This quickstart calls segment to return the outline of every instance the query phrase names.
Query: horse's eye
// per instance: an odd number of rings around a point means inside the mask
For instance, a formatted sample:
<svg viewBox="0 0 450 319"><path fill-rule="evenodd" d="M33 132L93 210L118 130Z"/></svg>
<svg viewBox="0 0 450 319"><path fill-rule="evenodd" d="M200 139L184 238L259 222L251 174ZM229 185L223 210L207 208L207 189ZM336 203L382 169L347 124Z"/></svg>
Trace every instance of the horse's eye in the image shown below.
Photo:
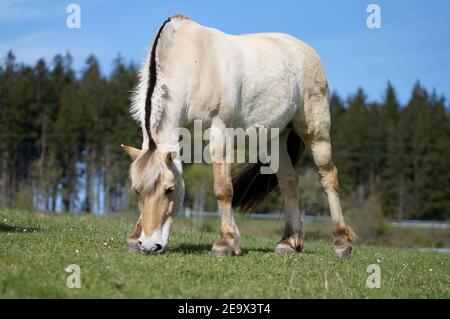
<svg viewBox="0 0 450 319"><path fill-rule="evenodd" d="M173 186L170 187L165 190L166 195L167 194L168 194L172 192L173 192L174 188Z"/></svg>
<svg viewBox="0 0 450 319"><path fill-rule="evenodd" d="M140 195L138 191L133 187L132 190L138 195Z"/></svg>

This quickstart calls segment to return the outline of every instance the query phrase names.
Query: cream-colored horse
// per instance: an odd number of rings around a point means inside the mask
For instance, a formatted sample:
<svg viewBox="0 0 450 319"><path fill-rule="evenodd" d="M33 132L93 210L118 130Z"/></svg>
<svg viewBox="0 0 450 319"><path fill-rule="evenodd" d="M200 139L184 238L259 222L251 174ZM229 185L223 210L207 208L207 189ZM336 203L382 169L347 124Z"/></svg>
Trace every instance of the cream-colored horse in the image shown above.
<svg viewBox="0 0 450 319"><path fill-rule="evenodd" d="M218 30L202 26L183 15L177 15L166 20L159 30L143 66L131 109L133 117L140 123L143 133L143 143L141 149L123 146L133 160L130 171L132 186L138 195L140 215L135 231L128 239L128 249L158 254L167 248L173 213L182 205L184 190L180 160L171 157L170 152L179 150L178 140L173 133L178 127L187 127L195 120L201 120L204 125L222 133L227 128L278 128L280 132L279 170L275 174L265 175L260 173L261 163L250 164L232 178L229 163L224 160L223 139L226 134L210 134L210 147L214 179L214 189L222 219L220 238L213 246L213 253L220 256L240 254L239 233L233 215L232 206L249 210L278 186L284 199L285 217L285 232L275 249L276 253L293 253L303 250L303 228L298 205L298 176L294 168L305 146L310 148L328 198L334 229L334 250L339 257L351 256L353 233L345 223L340 206L337 170L332 161L330 138L329 90L325 73L316 51L290 35L275 33L247 34L238 36L226 34Z"/></svg>

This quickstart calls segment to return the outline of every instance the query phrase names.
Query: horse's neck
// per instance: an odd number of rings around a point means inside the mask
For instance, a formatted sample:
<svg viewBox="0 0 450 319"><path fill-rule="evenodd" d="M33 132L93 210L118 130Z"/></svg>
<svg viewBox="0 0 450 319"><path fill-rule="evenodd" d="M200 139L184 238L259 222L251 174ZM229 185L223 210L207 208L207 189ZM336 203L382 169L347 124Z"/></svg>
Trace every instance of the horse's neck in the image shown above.
<svg viewBox="0 0 450 319"><path fill-rule="evenodd" d="M171 113L172 117L167 117L157 128L154 132L154 138L158 149L163 152L170 152L173 154L172 157L173 162L178 172L181 177L182 169L182 163L181 159L178 155L180 150L179 135L179 130L182 126L181 112L180 108L175 108L179 110L179 114Z"/></svg>
<svg viewBox="0 0 450 319"><path fill-rule="evenodd" d="M181 109L178 107L172 107L168 106L166 110L161 123L154 128L153 132L153 136L158 148L164 151L178 151L179 145L179 136L178 131L182 126Z"/></svg>

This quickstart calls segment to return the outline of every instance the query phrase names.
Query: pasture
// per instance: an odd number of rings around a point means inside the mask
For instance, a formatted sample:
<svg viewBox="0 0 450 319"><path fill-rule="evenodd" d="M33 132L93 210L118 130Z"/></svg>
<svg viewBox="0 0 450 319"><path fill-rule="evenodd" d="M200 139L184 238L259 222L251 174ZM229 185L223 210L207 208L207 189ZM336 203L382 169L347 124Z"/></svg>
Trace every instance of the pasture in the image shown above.
<svg viewBox="0 0 450 319"><path fill-rule="evenodd" d="M219 219L207 219L197 232L192 230L192 220L176 217L168 253L158 255L127 254L124 250L127 235L133 228L134 217L127 216L100 217L88 215L41 213L12 210L0 210L0 297L7 298L164 298L450 298L450 256L433 253L420 253L413 250L355 244L353 257L349 259L335 258L328 240L311 241L306 235L305 250L300 254L278 256L273 252L283 222L254 220L241 216L237 220L242 235L241 244L244 253L238 257L216 258L211 253L211 245L218 237ZM78 264L81 270L81 288L70 289L66 287L66 279L69 274L64 269L70 264ZM370 289L366 287L367 267L371 264L379 264L381 271L381 288Z"/></svg>

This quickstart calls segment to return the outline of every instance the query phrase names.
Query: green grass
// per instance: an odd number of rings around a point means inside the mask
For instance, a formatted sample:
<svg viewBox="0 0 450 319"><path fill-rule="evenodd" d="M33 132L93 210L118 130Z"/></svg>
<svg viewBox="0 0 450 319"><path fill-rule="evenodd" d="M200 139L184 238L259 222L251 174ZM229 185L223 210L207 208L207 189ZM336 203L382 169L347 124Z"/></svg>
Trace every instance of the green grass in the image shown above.
<svg viewBox="0 0 450 319"><path fill-rule="evenodd" d="M0 214L0 297L57 298L83 297L92 298L257 298L439 298L450 298L450 256L428 253L419 253L412 250L356 245L352 259L342 260L335 258L327 241L306 241L303 254L279 256L272 252L282 225L281 221L256 221L241 217L238 222L241 229L243 255L238 257L218 258L211 255L210 250L212 244L217 238L217 219L207 220L200 231L192 231L192 221L181 218L176 219L168 253L154 256L126 253L124 249L126 236L133 228L134 220L128 217L98 217L82 215L49 214L2 210ZM70 289L66 287L66 279L69 274L63 269L70 264L78 264L81 268L81 289ZM366 271L368 264L380 264L382 277L380 289L367 289L366 280L369 275Z"/></svg>

